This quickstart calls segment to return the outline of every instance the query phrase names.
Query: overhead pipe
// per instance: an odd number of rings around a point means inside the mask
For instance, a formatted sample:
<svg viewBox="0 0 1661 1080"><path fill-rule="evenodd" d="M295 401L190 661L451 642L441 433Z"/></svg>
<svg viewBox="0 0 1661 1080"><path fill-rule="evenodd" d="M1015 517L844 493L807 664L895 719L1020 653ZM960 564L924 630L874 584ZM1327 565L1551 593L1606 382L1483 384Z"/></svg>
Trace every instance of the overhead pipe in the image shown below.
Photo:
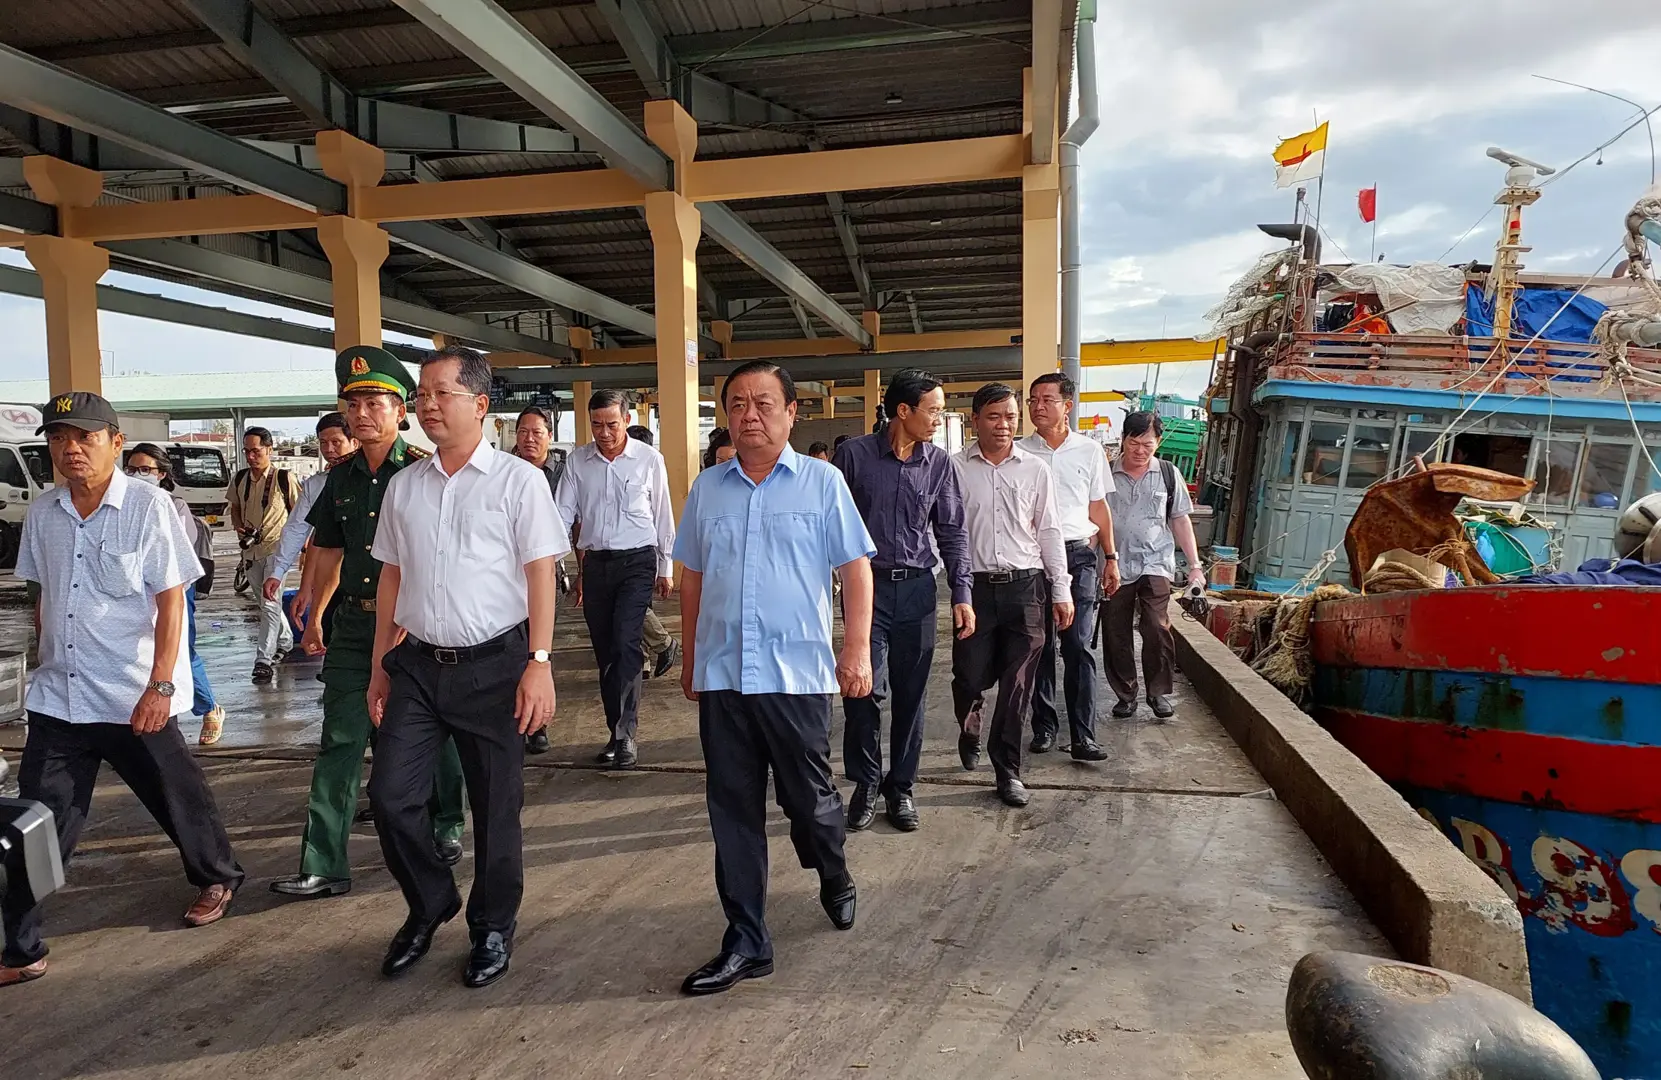
<svg viewBox="0 0 1661 1080"><path fill-rule="evenodd" d="M1082 391L1081 341L1082 333L1080 282L1081 255L1078 180L1080 149L1099 126L1094 39L1096 0L1080 0L1078 21L1075 30L1076 79L1079 97L1079 114L1069 125L1061 137L1059 149L1059 173L1061 233L1061 337L1060 358L1063 374ZM1073 429L1078 430L1079 410L1075 407L1070 415Z"/></svg>

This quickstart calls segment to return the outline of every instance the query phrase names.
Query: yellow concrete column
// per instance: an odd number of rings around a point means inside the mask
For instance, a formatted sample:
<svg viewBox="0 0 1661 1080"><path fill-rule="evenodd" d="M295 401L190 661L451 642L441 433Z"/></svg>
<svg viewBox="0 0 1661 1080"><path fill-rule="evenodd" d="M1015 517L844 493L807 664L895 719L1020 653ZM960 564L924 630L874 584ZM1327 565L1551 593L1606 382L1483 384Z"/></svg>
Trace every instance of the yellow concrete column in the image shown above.
<svg viewBox="0 0 1661 1080"><path fill-rule="evenodd" d="M1022 256L1022 392L1038 376L1059 369L1059 175L1055 165L1029 165L1023 169L1022 186L1023 247ZM1023 409L1023 431L1028 426Z"/></svg>
<svg viewBox="0 0 1661 1080"><path fill-rule="evenodd" d="M572 326L567 328L568 338L568 343L571 348L580 352L594 348L593 334L589 328Z"/></svg>
<svg viewBox="0 0 1661 1080"><path fill-rule="evenodd" d="M333 292L334 344L337 351L358 345L381 346L381 296L379 271L389 252L389 234L372 223L351 217L332 215L319 218L317 226L318 239L330 261Z"/></svg>
<svg viewBox="0 0 1661 1080"><path fill-rule="evenodd" d="M720 345L723 358L731 359L731 348L733 336L733 327L731 321L721 320L713 320L710 325L710 334Z"/></svg>
<svg viewBox="0 0 1661 1080"><path fill-rule="evenodd" d="M880 351L881 315L879 311L873 310L864 310L861 316L862 325L872 338L874 350Z"/></svg>
<svg viewBox="0 0 1661 1080"><path fill-rule="evenodd" d="M713 381L715 405L715 421L717 427L727 427L728 420L724 405L724 390L727 380L726 376L716 376Z"/></svg>
<svg viewBox="0 0 1661 1080"><path fill-rule="evenodd" d="M594 391L592 381L573 382L573 413L575 420L575 440L578 445L585 445L593 441L588 414L588 402Z"/></svg>
<svg viewBox="0 0 1661 1080"><path fill-rule="evenodd" d="M876 423L876 410L881 401L881 389L880 369L867 369L864 373L864 433L870 433Z"/></svg>
<svg viewBox="0 0 1661 1080"><path fill-rule="evenodd" d="M96 283L109 267L109 252L90 242L45 235L30 235L24 241L25 255L41 278L46 317L49 388L52 396L73 391L102 392Z"/></svg>
<svg viewBox="0 0 1661 1080"><path fill-rule="evenodd" d="M697 150L697 123L676 100L646 101L644 114L647 136L673 160L675 190L648 193L643 201L654 250L654 309L656 328L657 391L660 411L659 445L667 466L672 504L677 516L698 470L699 362L696 248L701 235L701 213L685 193L686 174Z"/></svg>
<svg viewBox="0 0 1661 1080"><path fill-rule="evenodd" d="M823 419L835 419L836 413L836 403L835 384L834 380L825 382L826 391L822 403L822 411L821 415Z"/></svg>
<svg viewBox="0 0 1661 1080"><path fill-rule="evenodd" d="M49 391L55 395L73 390L98 393L102 391L96 283L109 268L109 253L89 241L46 235L30 235L23 240L24 254L41 278L47 328ZM102 174L50 156L30 156L23 160L23 176L37 198L58 208L61 229L75 209L92 206L102 194Z"/></svg>
<svg viewBox="0 0 1661 1080"><path fill-rule="evenodd" d="M322 172L347 187L348 215L331 215L318 218L317 236L331 263L336 350L358 345L382 345L380 269L390 251L388 234L372 222L356 218L365 191L378 185L384 173L385 155L381 149L338 129L319 132L315 141Z"/></svg>

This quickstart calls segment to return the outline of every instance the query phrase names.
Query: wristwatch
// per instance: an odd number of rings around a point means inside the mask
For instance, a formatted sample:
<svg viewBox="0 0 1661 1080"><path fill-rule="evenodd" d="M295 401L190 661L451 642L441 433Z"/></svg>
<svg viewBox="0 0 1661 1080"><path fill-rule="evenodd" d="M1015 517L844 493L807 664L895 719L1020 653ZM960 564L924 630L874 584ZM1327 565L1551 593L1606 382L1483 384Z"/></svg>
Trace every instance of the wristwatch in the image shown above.
<svg viewBox="0 0 1661 1080"><path fill-rule="evenodd" d="M545 649L537 649L528 654L531 661L538 663L546 664L550 662L551 656L550 652Z"/></svg>
<svg viewBox="0 0 1661 1080"><path fill-rule="evenodd" d="M159 695L165 698L171 698L176 693L176 687L171 681L157 680L152 680L147 685L147 689L155 692Z"/></svg>
<svg viewBox="0 0 1661 1080"><path fill-rule="evenodd" d="M1102 558L1106 561L1116 561L1118 557L1116 552L1104 552Z"/></svg>

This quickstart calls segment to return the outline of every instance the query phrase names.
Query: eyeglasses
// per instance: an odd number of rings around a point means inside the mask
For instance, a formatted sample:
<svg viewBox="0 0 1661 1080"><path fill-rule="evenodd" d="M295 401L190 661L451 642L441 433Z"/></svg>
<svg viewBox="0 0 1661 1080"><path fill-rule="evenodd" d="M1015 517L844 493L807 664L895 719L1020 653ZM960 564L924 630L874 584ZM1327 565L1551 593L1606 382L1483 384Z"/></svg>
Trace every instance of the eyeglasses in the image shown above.
<svg viewBox="0 0 1661 1080"><path fill-rule="evenodd" d="M422 389L413 394L410 399L418 404L441 404L444 398L449 397L474 398L481 396L470 391L462 390L432 390Z"/></svg>
<svg viewBox="0 0 1661 1080"><path fill-rule="evenodd" d="M129 476L138 476L161 475L162 471L160 468L144 466L129 466L124 469L125 474Z"/></svg>

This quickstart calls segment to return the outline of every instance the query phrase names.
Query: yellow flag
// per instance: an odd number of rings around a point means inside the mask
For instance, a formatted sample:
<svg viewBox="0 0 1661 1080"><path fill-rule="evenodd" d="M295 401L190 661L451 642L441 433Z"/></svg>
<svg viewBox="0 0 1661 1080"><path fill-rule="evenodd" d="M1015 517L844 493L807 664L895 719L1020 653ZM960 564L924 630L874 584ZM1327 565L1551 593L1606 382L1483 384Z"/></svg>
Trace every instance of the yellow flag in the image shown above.
<svg viewBox="0 0 1661 1080"><path fill-rule="evenodd" d="M1328 124L1323 122L1313 130L1288 138L1279 144L1273 154L1276 165L1276 186L1282 188L1290 187L1322 175L1324 168L1324 155L1327 143Z"/></svg>

